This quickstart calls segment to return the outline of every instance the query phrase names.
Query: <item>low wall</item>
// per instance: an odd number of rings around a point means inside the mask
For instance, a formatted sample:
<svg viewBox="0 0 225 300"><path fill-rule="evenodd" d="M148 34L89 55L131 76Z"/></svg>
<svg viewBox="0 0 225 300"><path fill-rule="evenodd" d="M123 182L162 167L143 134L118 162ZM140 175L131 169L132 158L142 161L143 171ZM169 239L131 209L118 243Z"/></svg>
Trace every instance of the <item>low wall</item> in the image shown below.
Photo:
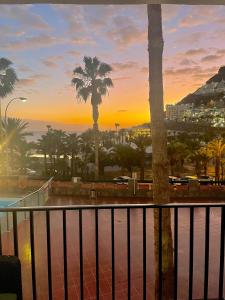
<svg viewBox="0 0 225 300"><path fill-rule="evenodd" d="M55 196L74 196L89 197L93 196L102 197L115 197L122 198L120 197L128 198L132 197L139 198L152 198L152 191L150 185L146 185L136 186L134 190L134 185L120 185L112 183L80 183L64 182L60 182L54 181L52 187L52 194ZM189 200L190 199L220 199L225 201L225 186L213 186L209 185L205 186L195 186L187 185L185 186L170 186L170 191L171 199L183 200L185 199ZM95 191L93 192L91 196L91 191Z"/></svg>
<svg viewBox="0 0 225 300"><path fill-rule="evenodd" d="M16 195L17 196L24 195L39 189L45 182L44 180L33 180L29 179L25 176L19 176L21 177L10 178L4 177L0 177L0 196Z"/></svg>

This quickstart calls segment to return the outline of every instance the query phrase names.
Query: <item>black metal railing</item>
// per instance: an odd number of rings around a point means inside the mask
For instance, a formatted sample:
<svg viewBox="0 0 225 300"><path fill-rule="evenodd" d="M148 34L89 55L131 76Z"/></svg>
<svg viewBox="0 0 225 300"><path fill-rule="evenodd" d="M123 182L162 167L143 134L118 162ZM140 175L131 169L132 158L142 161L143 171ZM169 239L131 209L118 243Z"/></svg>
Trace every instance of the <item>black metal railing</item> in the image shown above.
<svg viewBox="0 0 225 300"><path fill-rule="evenodd" d="M93 266L95 277L95 290L91 296L97 299L106 299L102 296L101 285L102 270L101 257L108 248L110 248L110 258L107 259L110 264L110 275L107 280L110 284L110 299L117 299L118 273L117 237L121 229L118 219L119 214L124 224L123 228L122 247L125 252L126 260L120 260L119 264L126 270L124 274L126 289L123 299L132 299L133 290L132 286L134 282L132 278L135 267L132 262L137 258L142 265L142 270L137 277L143 282L139 288L140 299L155 299L150 296L155 293L148 288L155 285L149 283L155 279L151 273L154 268L152 264L150 272L149 255L150 251L154 251L154 247L148 247L153 235L149 233L154 231L152 227L153 210L157 210L158 216L158 268L159 272L158 281L158 299L165 299L163 288L164 281L163 270L163 252L162 248L163 238L163 213L166 209L171 211L171 222L173 237L174 286L173 299L224 299L224 264L225 204L194 204L142 205L110 205L92 206L88 205L76 206L32 207L13 207L1 209L0 212L12 213L13 219L13 227L11 233L0 232L0 254L9 254L3 250L4 246L10 239L5 236L11 234L14 255L21 257L23 265L23 258L20 252L24 238L20 237L22 228L29 232L31 278L32 292L29 299L37 299L37 295L40 291L40 285L37 289L37 269L40 263L40 256L37 262L37 251L41 251L36 244L35 227L44 226L47 262L45 271L41 276L46 279L48 286L47 299L63 299L54 295L53 279L55 267L52 255L58 251L53 244L58 232L55 226L61 222L62 238L62 244L63 262L61 271L63 276L64 299L68 299L71 292L71 282L68 269L71 265L71 258L68 254L72 237L69 228L72 220L76 220L79 258L79 276L73 278L73 284L79 286L79 296L72 299L90 299L85 295L86 277L86 256L87 234L90 241L90 233L87 229L88 223L86 212L90 213L93 220L89 227L94 229L91 238L95 243L90 255L94 255ZM196 259L203 257L202 280L200 280L196 289L194 278L197 271L199 277L199 269L196 269ZM199 237L199 232L196 228L199 217L203 217L201 224L204 237L204 246L199 242L200 248L196 249L195 244ZM108 229L108 241L106 249L102 245L102 218L104 214L104 224ZM211 239L214 240L215 229L213 224L221 229L218 235L216 253L212 252L211 247L215 247L215 241L211 244ZM27 220L19 222L18 215L25 212L30 216ZM141 240L141 248L140 257L134 257L135 248L140 246ZM140 241L136 243L133 232L135 227L139 227L137 237ZM181 262L187 264L188 275L180 268ZM185 250L189 257L188 263L186 255L184 261L180 262L180 257ZM218 266L218 271L212 270L215 261ZM40 216L46 220L40 226L39 220ZM212 286L211 280L218 282L218 286ZM188 235L188 250L184 247ZM196 291L202 295L195 296ZM71 218L71 212L76 213ZM55 212L61 213L56 217ZM187 290L184 294L185 286Z"/></svg>

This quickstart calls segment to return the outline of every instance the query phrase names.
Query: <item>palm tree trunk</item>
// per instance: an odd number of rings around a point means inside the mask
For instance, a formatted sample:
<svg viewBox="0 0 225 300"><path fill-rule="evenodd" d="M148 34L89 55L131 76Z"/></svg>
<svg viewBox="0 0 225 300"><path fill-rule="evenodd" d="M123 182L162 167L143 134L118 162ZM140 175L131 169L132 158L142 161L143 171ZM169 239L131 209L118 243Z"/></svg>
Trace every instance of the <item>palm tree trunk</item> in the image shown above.
<svg viewBox="0 0 225 300"><path fill-rule="evenodd" d="M168 175L169 175L168 168L169 168L167 156L167 141L166 130L164 122L163 91L162 65L163 45L161 10L161 5L150 5L147 6L148 10L148 30L149 52L149 72L150 104L152 143L153 154L152 159L153 181L153 199L155 204L170 203ZM159 279L159 247L162 247L162 300L168 300L173 299L173 247L171 225L171 216L170 209L162 209L162 245L159 245L159 210L155 208L154 215L155 259L155 299L159 299L158 281Z"/></svg>
<svg viewBox="0 0 225 300"><path fill-rule="evenodd" d="M95 180L98 180L99 178L99 142L98 119L99 114L98 111L98 105L92 105L93 113L93 119L94 123L93 126L94 134L95 152Z"/></svg>

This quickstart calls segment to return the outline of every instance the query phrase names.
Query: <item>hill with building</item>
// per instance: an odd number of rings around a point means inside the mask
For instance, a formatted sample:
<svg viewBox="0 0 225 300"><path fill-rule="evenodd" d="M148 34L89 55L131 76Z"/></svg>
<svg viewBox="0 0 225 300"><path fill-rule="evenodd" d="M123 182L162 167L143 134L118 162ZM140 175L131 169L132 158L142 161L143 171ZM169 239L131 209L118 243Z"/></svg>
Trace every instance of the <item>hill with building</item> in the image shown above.
<svg viewBox="0 0 225 300"><path fill-rule="evenodd" d="M183 104L193 104L195 108L203 105L209 107L215 106L220 107L225 107L225 66L224 66L219 69L219 70L217 74L216 74L212 77L202 86L193 93L188 95L181 100L181 101L177 103L178 105Z"/></svg>

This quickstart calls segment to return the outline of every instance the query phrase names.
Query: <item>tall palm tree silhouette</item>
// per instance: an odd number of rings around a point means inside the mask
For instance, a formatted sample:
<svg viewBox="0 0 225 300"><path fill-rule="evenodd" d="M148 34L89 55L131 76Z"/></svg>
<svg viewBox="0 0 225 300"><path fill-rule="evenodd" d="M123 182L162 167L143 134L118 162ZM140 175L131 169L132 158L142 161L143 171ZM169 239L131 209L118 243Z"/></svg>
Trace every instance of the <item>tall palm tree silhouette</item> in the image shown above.
<svg viewBox="0 0 225 300"><path fill-rule="evenodd" d="M9 60L5 58L0 58L0 119L1 117L1 100L13 92L15 85L18 79L15 71L12 67L12 62ZM0 122L0 143L2 143L2 122Z"/></svg>
<svg viewBox="0 0 225 300"><path fill-rule="evenodd" d="M99 154L98 147L99 149L98 134L98 122L99 114L98 107L102 102L102 97L106 95L110 87L113 87L113 83L111 78L107 77L110 72L112 71L112 67L104 62L100 62L98 58L96 57L93 58L85 56L83 60L84 62L84 69L80 66L74 69L73 73L75 77L72 79L72 83L75 87L77 94L77 98L78 98L86 102L90 97L92 107L93 119L93 127L95 135L95 179L97 180L99 176Z"/></svg>

